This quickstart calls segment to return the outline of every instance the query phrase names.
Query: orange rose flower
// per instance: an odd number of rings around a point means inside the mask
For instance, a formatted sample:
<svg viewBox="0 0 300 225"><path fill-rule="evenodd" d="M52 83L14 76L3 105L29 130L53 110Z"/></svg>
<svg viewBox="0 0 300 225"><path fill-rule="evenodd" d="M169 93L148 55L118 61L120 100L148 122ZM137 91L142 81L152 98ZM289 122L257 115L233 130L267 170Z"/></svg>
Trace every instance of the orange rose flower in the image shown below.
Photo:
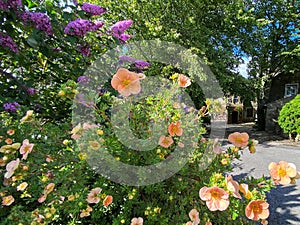
<svg viewBox="0 0 300 225"><path fill-rule="evenodd" d="M128 70L124 68L120 68L117 72L113 77L111 81L111 83L112 87L125 97L127 97L131 94L136 94L140 92L141 88L139 80L145 78L145 75L140 73L140 74L135 73Z"/></svg>
<svg viewBox="0 0 300 225"><path fill-rule="evenodd" d="M173 144L173 139L171 137L167 137L163 135L162 135L159 140L158 144L163 147L166 148L167 148Z"/></svg>
<svg viewBox="0 0 300 225"><path fill-rule="evenodd" d="M228 141L232 143L234 146L239 147L244 147L248 145L249 137L249 135L248 134L244 132L245 133L233 132L235 133L231 133L228 137Z"/></svg>
<svg viewBox="0 0 300 225"><path fill-rule="evenodd" d="M227 175L229 176L226 176L226 185L229 192L231 192L234 197L242 199L240 198L242 198L240 194L239 193L239 185L237 181L234 181L231 175Z"/></svg>
<svg viewBox="0 0 300 225"><path fill-rule="evenodd" d="M245 211L246 217L252 220L257 221L260 219L266 220L269 216L269 208L268 210L269 205L266 201L260 200L252 200L246 207Z"/></svg>
<svg viewBox="0 0 300 225"><path fill-rule="evenodd" d="M13 196L11 195L7 196L2 198L2 205L4 206L8 206L12 204L15 200Z"/></svg>
<svg viewBox="0 0 300 225"><path fill-rule="evenodd" d="M175 136L175 133L177 136L181 136L183 131L183 129L179 126L181 125L180 121L176 121L178 122L172 123L168 126L168 131L171 136Z"/></svg>
<svg viewBox="0 0 300 225"><path fill-rule="evenodd" d="M243 184L245 183L239 185L239 190L242 192L246 199L251 199L253 196L251 191L249 191L248 186L248 184Z"/></svg>
<svg viewBox="0 0 300 225"><path fill-rule="evenodd" d="M226 191L221 188L217 187L211 187L209 188L205 186L201 188L199 192L200 199L206 201L206 204L209 209L209 210L213 211L220 210L218 211L222 211L226 210L229 205L229 195Z"/></svg>
<svg viewBox="0 0 300 225"><path fill-rule="evenodd" d="M113 201L113 197L110 195L106 196L106 197L103 201L103 205L106 206L110 205Z"/></svg>
<svg viewBox="0 0 300 225"><path fill-rule="evenodd" d="M292 178L296 177L298 173L297 174L296 166L292 163L288 163L284 161L280 161L278 164L271 162L268 167L269 169L270 174L275 184L279 184L286 185L291 183L292 179Z"/></svg>
<svg viewBox="0 0 300 225"><path fill-rule="evenodd" d="M187 87L191 85L191 81L190 78L189 78L186 76L182 74L180 74L178 79L178 83L180 87Z"/></svg>
<svg viewBox="0 0 300 225"><path fill-rule="evenodd" d="M191 224L195 225L198 225L200 222L199 216L199 212L195 209L193 209L189 212L189 216L192 222L194 222Z"/></svg>

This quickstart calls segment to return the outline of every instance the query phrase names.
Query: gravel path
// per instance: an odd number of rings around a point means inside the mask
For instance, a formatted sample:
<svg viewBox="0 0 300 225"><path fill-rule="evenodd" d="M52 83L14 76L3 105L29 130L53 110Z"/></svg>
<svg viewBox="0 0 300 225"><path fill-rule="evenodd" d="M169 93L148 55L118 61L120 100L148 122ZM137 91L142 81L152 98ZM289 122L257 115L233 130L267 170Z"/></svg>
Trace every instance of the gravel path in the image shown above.
<svg viewBox="0 0 300 225"><path fill-rule="evenodd" d="M244 124L242 125L227 125L226 134L236 131L249 133L250 137L259 140L260 142L257 147L257 152L254 154L250 154L248 150L244 150L242 153L241 161L234 161L235 166L233 175L237 178L246 176L261 177L263 174L269 178L268 166L270 162L279 162L281 160L294 163L300 172L300 144L290 143L289 141L265 132L259 132L252 128L252 124ZM278 186L268 194L268 201L270 204L270 210L269 225L300 225L300 180L297 180L297 185ZM224 146L229 143L224 142Z"/></svg>

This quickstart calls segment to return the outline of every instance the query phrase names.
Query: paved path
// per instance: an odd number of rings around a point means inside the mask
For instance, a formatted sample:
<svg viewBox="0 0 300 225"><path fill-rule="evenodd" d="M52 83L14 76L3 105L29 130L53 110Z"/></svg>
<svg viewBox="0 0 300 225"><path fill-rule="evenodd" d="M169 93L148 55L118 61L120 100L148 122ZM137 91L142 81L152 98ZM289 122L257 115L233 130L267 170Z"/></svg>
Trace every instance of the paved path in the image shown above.
<svg viewBox="0 0 300 225"><path fill-rule="evenodd" d="M295 145L291 146L287 144L288 142L284 140L278 141L274 139L274 136L265 137L266 133L263 133L265 141L261 143L257 146L257 152L251 155L247 149L243 150L242 154L241 161L235 161L234 176L235 178L247 176L260 177L264 174L265 176L269 177L268 166L270 162L279 162L281 160L294 163L296 166L298 171L300 171L300 145ZM268 194L268 201L270 204L270 210L269 225L300 225L300 180L297 180L297 185L278 186ZM231 125L227 127L226 133L228 134L233 131L248 131L250 137L254 137L260 140L258 137L261 132L257 132L250 126L241 125L237 126Z"/></svg>

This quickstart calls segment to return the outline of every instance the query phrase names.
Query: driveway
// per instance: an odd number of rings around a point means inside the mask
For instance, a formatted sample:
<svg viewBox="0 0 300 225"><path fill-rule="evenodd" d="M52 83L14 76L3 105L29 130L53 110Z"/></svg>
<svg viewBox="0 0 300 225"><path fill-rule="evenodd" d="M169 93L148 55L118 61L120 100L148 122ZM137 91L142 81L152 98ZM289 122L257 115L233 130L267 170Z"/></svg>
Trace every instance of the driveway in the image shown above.
<svg viewBox="0 0 300 225"><path fill-rule="evenodd" d="M233 174L235 178L247 176L260 177L264 174L266 177L270 177L269 175L268 166L270 162L274 162L285 161L293 163L296 165L298 171L300 171L300 145L297 145L281 138L273 135L265 132L259 132L252 128L252 124L245 124L241 125L228 125L226 131L226 138L229 133L236 131L241 131L249 133L250 138L254 138L260 141L261 136L264 142L259 143L257 147L257 151L254 155L249 153L248 149L243 150L242 153L241 161L235 161ZM296 185L278 186L268 194L268 200L270 207L269 225L300 225L300 180L296 180ZM222 143L226 146L229 143L225 141Z"/></svg>

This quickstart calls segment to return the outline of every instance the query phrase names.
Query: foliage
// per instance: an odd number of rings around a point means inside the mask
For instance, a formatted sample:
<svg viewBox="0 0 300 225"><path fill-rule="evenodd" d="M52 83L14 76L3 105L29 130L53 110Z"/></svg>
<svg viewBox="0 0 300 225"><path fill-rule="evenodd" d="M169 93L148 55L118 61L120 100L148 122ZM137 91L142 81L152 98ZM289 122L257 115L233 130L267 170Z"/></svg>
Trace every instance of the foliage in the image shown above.
<svg viewBox="0 0 300 225"><path fill-rule="evenodd" d="M289 102L284 105L280 111L280 113L278 119L278 123L285 133L289 133L290 137L294 136L295 137L297 136L296 140L297 140L300 134L300 110L299 106L300 102L300 95L297 95L296 97Z"/></svg>
<svg viewBox="0 0 300 225"><path fill-rule="evenodd" d="M84 76L83 72L94 62L97 56L127 41L130 35L123 33L134 22L140 23L141 27L146 26L155 36L159 29L169 30L174 20L182 30L171 29L167 36L167 40L176 40L181 44L185 44L200 55L212 45L207 35L201 35L217 27L224 18L222 9L229 10L226 2L216 6L213 3L208 11L205 3L185 4L184 12L162 13L162 20L157 20L153 16L148 24L138 19L122 21L112 13L121 9L117 3L107 11L98 6L85 5L75 2L47 1L41 6L34 1L27 0L21 1L0 1L1 21L1 94L0 102L3 106L0 119L0 168L1 224L115 224L129 224L138 217L143 217L146 224L184 224L189 220L195 220L188 214L193 208L201 214L200 224L222 224L226 218L232 224L253 224L253 218L245 214L246 209L252 210L250 203L258 201L265 203L265 193L273 187L270 180L264 178L243 180L243 188L240 192L239 184L227 175L232 171L232 161L239 158L242 149L248 148L251 152L255 151L255 141L249 139L247 134L231 136L232 142L239 144L225 150L221 148L216 140L205 140L201 135L206 131L198 126L203 112L181 102L183 89L194 96L202 96L201 91L193 89L188 76L183 75L178 71L165 65L154 64L140 69L135 62L125 66L128 71L123 81L118 77L116 87L110 79L94 92L87 88L90 84L96 86L101 78ZM189 150L191 154L178 155L187 162L177 161L179 170L175 175L154 184L133 186L124 185L124 181L132 179L130 171L122 171L119 162L141 167L151 165L172 159L177 148ZM199 194L199 190L217 186L225 196L228 208L218 211L213 211L208 202L212 200ZM108 155L113 157L112 163L103 171L122 173L120 182L115 182L96 169L103 165L96 163ZM219 63L229 55L231 59L221 64L220 71L224 72L233 62L230 51L219 51L215 49L207 56L208 61L220 55ZM132 148L136 137L146 141L153 136L155 146L149 151L137 151ZM198 7L209 13L200 18L185 18L180 16ZM127 76L139 77L133 81L131 94L137 94L140 90L139 101L127 96L121 96L132 81ZM152 75L166 77L169 83L163 87L146 79ZM141 82L143 88L147 83L151 87L148 91L158 87L162 90L155 95L143 96L147 91L139 86L139 78L145 78ZM225 32L216 33L217 40L232 47L232 43L224 38ZM180 7L183 1L167 2L169 12ZM147 4L143 16L153 12L152 7L160 9L161 4ZM201 24L203 18L207 27L198 33L192 31L196 24ZM199 49L195 48L180 35L188 36L193 34L192 40ZM133 4L128 10L138 12L143 4ZM110 71L104 71L112 78L118 65L113 64ZM71 110L75 111L81 109L81 117L71 117ZM143 183L144 173L137 173L136 179ZM283 183L288 179L276 176L276 181ZM218 103L213 108L215 112L223 110ZM93 121L83 122L91 115L96 115ZM266 223L264 216L255 220ZM296 175L293 170L289 178L295 179ZM146 77L136 74L142 69ZM214 193L213 197L217 202L221 200ZM125 142L118 135L122 131ZM165 21L170 21L162 26L156 26ZM278 166L274 163L274 175ZM127 129L122 129L123 124L128 125ZM137 37L141 38L142 32L138 32ZM131 31L139 31L137 26ZM203 49L201 42L206 40ZM100 6L107 7L106 2Z"/></svg>

